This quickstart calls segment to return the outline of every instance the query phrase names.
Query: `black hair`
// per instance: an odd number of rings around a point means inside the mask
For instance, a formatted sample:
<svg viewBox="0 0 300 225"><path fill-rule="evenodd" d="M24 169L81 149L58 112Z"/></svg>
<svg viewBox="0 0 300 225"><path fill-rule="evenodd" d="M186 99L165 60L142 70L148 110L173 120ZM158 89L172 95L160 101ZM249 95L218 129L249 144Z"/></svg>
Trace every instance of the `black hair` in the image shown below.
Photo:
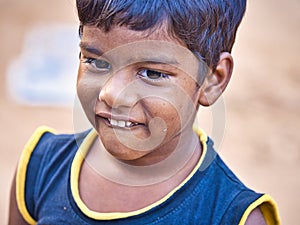
<svg viewBox="0 0 300 225"><path fill-rule="evenodd" d="M150 30L158 27L167 21L168 32L173 36L183 41L191 51L207 63L210 67L215 68L219 60L219 56L222 51L231 52L235 39L237 29L245 12L246 6L246 0L76 0L78 13L80 24L79 34L82 35L82 27L85 25L93 25L99 27L105 31L109 31L113 25L125 26L132 30L141 31Z"/></svg>

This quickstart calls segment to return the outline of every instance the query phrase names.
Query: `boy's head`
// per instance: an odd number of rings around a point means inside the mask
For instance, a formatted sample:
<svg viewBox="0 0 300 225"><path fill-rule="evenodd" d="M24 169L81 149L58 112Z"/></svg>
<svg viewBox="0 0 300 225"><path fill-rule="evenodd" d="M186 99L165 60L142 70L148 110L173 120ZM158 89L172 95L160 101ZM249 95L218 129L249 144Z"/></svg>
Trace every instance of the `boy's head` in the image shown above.
<svg viewBox="0 0 300 225"><path fill-rule="evenodd" d="M151 1L129 0L77 0L78 13L80 21L81 51L80 63L77 86L78 97L89 120L97 131L105 148L116 158L142 165L152 164L167 158L170 154L178 149L185 151L184 158L180 150L178 157L183 164L187 161L195 149L195 144L199 144L191 128L199 105L210 105L217 99L225 88L230 78L233 62L230 53L234 40L236 31L245 9L245 2L221 1L211 1L155 0Z"/></svg>
<svg viewBox="0 0 300 225"><path fill-rule="evenodd" d="M184 42L191 51L207 63L209 67L215 68L219 60L220 52L230 52L234 43L237 29L245 12L246 4L246 0L153 0L149 1L131 0L77 0L77 6L80 23L80 34L82 34L82 26L87 25L94 25L108 32L114 26L124 26L130 29L138 31L151 31L163 25L167 25L167 29L170 35Z"/></svg>

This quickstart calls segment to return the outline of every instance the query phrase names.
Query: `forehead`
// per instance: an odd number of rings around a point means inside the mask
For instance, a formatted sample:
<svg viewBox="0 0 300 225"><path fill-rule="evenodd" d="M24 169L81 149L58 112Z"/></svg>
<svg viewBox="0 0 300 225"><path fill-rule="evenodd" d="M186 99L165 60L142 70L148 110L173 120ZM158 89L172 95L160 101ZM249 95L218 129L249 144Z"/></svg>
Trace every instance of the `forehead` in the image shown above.
<svg viewBox="0 0 300 225"><path fill-rule="evenodd" d="M99 45L104 49L101 49L105 52L109 51L115 48L129 43L143 41L151 40L164 41L179 45L186 47L184 42L171 36L168 32L166 26L162 26L159 28L154 30L138 31L131 30L124 26L114 26L110 31L106 32L101 29L94 26L83 26L82 42L88 42L91 44L99 46Z"/></svg>

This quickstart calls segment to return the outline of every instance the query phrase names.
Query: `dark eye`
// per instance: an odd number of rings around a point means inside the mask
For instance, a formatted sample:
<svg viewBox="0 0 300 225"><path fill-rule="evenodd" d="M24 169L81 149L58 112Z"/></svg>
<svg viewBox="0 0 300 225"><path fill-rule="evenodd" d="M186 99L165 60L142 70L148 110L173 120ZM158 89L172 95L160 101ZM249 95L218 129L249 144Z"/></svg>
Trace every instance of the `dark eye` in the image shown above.
<svg viewBox="0 0 300 225"><path fill-rule="evenodd" d="M89 59L84 60L84 64L85 63L89 64L99 71L109 71L111 68L111 66L107 61L99 59L87 58Z"/></svg>
<svg viewBox="0 0 300 225"><path fill-rule="evenodd" d="M95 67L101 69L110 69L110 67L111 67L109 63L103 60L95 60L94 63Z"/></svg>
<svg viewBox="0 0 300 225"><path fill-rule="evenodd" d="M146 69L144 69L140 71L139 70L138 75L144 78L151 79L151 80L155 80L164 78L168 78L168 75L164 73L152 70Z"/></svg>

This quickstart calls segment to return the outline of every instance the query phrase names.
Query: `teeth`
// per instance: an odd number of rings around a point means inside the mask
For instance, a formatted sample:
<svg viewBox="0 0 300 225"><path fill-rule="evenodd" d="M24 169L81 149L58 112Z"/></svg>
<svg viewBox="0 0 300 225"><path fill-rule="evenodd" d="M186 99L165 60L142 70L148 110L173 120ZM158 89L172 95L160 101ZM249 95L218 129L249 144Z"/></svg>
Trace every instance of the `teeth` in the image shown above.
<svg viewBox="0 0 300 225"><path fill-rule="evenodd" d="M113 119L110 120L111 125L116 126L118 126L118 121Z"/></svg>
<svg viewBox="0 0 300 225"><path fill-rule="evenodd" d="M126 122L124 121L118 121L118 126L121 127L125 127Z"/></svg>
<svg viewBox="0 0 300 225"><path fill-rule="evenodd" d="M138 123L134 123L129 121L119 121L112 119L108 119L111 125L114 126L123 127L121 128L127 127L131 127L135 125L138 125Z"/></svg>

